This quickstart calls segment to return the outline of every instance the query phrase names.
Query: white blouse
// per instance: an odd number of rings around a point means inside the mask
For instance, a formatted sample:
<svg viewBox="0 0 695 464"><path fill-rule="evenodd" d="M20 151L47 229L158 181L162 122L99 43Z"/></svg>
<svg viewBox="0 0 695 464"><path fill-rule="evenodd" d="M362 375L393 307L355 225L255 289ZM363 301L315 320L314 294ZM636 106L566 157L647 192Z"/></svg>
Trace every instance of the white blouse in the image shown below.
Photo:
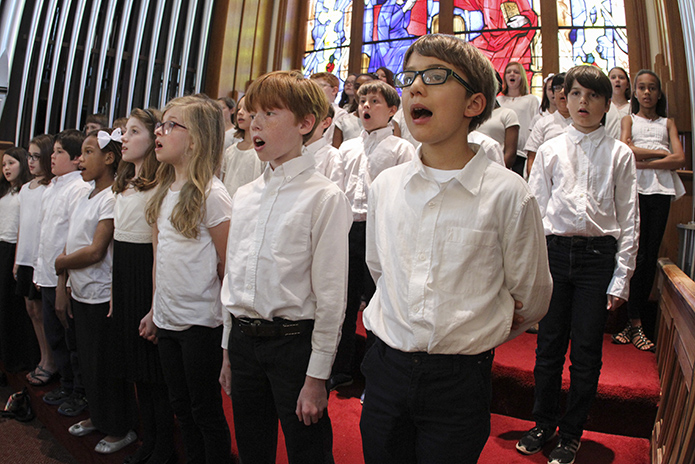
<svg viewBox="0 0 695 464"><path fill-rule="evenodd" d="M16 264L20 265L33 267L36 260L40 235L41 213L41 203L43 194L47 186L40 184L34 189L29 188L30 183L26 183L19 192L19 234L17 242Z"/></svg>

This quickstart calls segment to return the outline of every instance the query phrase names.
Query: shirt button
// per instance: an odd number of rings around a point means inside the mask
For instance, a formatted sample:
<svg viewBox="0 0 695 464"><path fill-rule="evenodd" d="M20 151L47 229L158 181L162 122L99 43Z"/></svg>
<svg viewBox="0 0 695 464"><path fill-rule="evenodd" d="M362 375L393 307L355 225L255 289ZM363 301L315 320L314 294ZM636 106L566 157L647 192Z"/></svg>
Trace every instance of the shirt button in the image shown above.
<svg viewBox="0 0 695 464"><path fill-rule="evenodd" d="M429 201L428 206L431 208L435 207L435 203L434 202L430 202Z"/></svg>
<svg viewBox="0 0 695 464"><path fill-rule="evenodd" d="M247 284L246 287L249 291L250 290L254 287L250 284Z"/></svg>
<svg viewBox="0 0 695 464"><path fill-rule="evenodd" d="M288 175L285 179L287 182L291 181L292 178L289 176Z"/></svg>
<svg viewBox="0 0 695 464"><path fill-rule="evenodd" d="M422 254L419 254L418 258L420 261L424 261L426 258L425 254L424 253L420 253Z"/></svg>

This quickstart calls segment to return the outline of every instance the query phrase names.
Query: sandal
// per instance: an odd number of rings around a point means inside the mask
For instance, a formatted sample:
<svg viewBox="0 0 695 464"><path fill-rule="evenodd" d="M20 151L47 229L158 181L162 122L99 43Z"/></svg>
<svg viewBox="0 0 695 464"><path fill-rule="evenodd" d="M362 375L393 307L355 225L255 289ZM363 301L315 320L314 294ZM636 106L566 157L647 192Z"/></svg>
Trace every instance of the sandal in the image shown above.
<svg viewBox="0 0 695 464"><path fill-rule="evenodd" d="M627 326L620 332L611 336L612 340L612 343L617 344L627 344L631 342L631 337L632 325L628 322Z"/></svg>
<svg viewBox="0 0 695 464"><path fill-rule="evenodd" d="M47 370L40 366L37 366L33 372L29 373L27 379L30 385L38 387L47 385L49 383L53 380L57 373L58 372L51 372Z"/></svg>
<svg viewBox="0 0 695 464"><path fill-rule="evenodd" d="M634 346L638 349L642 351L648 351L655 352L655 344L648 339L644 333L642 326L635 326L631 328L631 341Z"/></svg>

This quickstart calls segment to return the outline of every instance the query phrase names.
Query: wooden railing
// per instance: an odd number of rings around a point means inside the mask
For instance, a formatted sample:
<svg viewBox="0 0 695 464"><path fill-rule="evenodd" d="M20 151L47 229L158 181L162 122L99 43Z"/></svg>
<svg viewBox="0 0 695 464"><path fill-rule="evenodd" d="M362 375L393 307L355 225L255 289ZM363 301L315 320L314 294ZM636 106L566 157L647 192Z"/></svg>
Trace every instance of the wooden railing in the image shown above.
<svg viewBox="0 0 695 464"><path fill-rule="evenodd" d="M661 396L651 440L652 462L668 464L691 464L695 462L695 391L693 391L693 375L695 363L695 283L673 263L665 257L659 260L659 285L660 297L659 302L660 314L657 350L657 365L660 378Z"/></svg>

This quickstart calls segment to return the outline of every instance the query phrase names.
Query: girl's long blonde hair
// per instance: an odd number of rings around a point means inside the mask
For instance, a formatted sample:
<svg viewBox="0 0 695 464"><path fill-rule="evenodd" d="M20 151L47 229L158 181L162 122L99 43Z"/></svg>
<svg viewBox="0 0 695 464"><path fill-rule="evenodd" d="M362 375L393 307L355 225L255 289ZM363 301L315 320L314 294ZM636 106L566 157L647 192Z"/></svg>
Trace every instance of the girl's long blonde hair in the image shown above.
<svg viewBox="0 0 695 464"><path fill-rule="evenodd" d="M205 95L179 97L170 101L164 109L164 116L171 108L179 108L181 112L182 124L187 128L192 146L187 148L184 156L188 157L187 179L180 192L178 201L169 219L176 230L187 238L198 238L199 226L205 215L206 193L216 170L221 163L225 129L222 110L215 101ZM175 170L171 164L161 163L157 171L157 188L146 209L146 219L151 224L156 223L162 202L175 179Z"/></svg>
<svg viewBox="0 0 695 464"><path fill-rule="evenodd" d="M521 63L514 61L510 61L505 67L505 75L507 69L512 66L516 66L521 75L520 86L519 90L521 96L529 95L529 86L528 77L526 71ZM503 83L502 94L507 96L508 92L508 88L507 84L506 77L503 77Z"/></svg>

